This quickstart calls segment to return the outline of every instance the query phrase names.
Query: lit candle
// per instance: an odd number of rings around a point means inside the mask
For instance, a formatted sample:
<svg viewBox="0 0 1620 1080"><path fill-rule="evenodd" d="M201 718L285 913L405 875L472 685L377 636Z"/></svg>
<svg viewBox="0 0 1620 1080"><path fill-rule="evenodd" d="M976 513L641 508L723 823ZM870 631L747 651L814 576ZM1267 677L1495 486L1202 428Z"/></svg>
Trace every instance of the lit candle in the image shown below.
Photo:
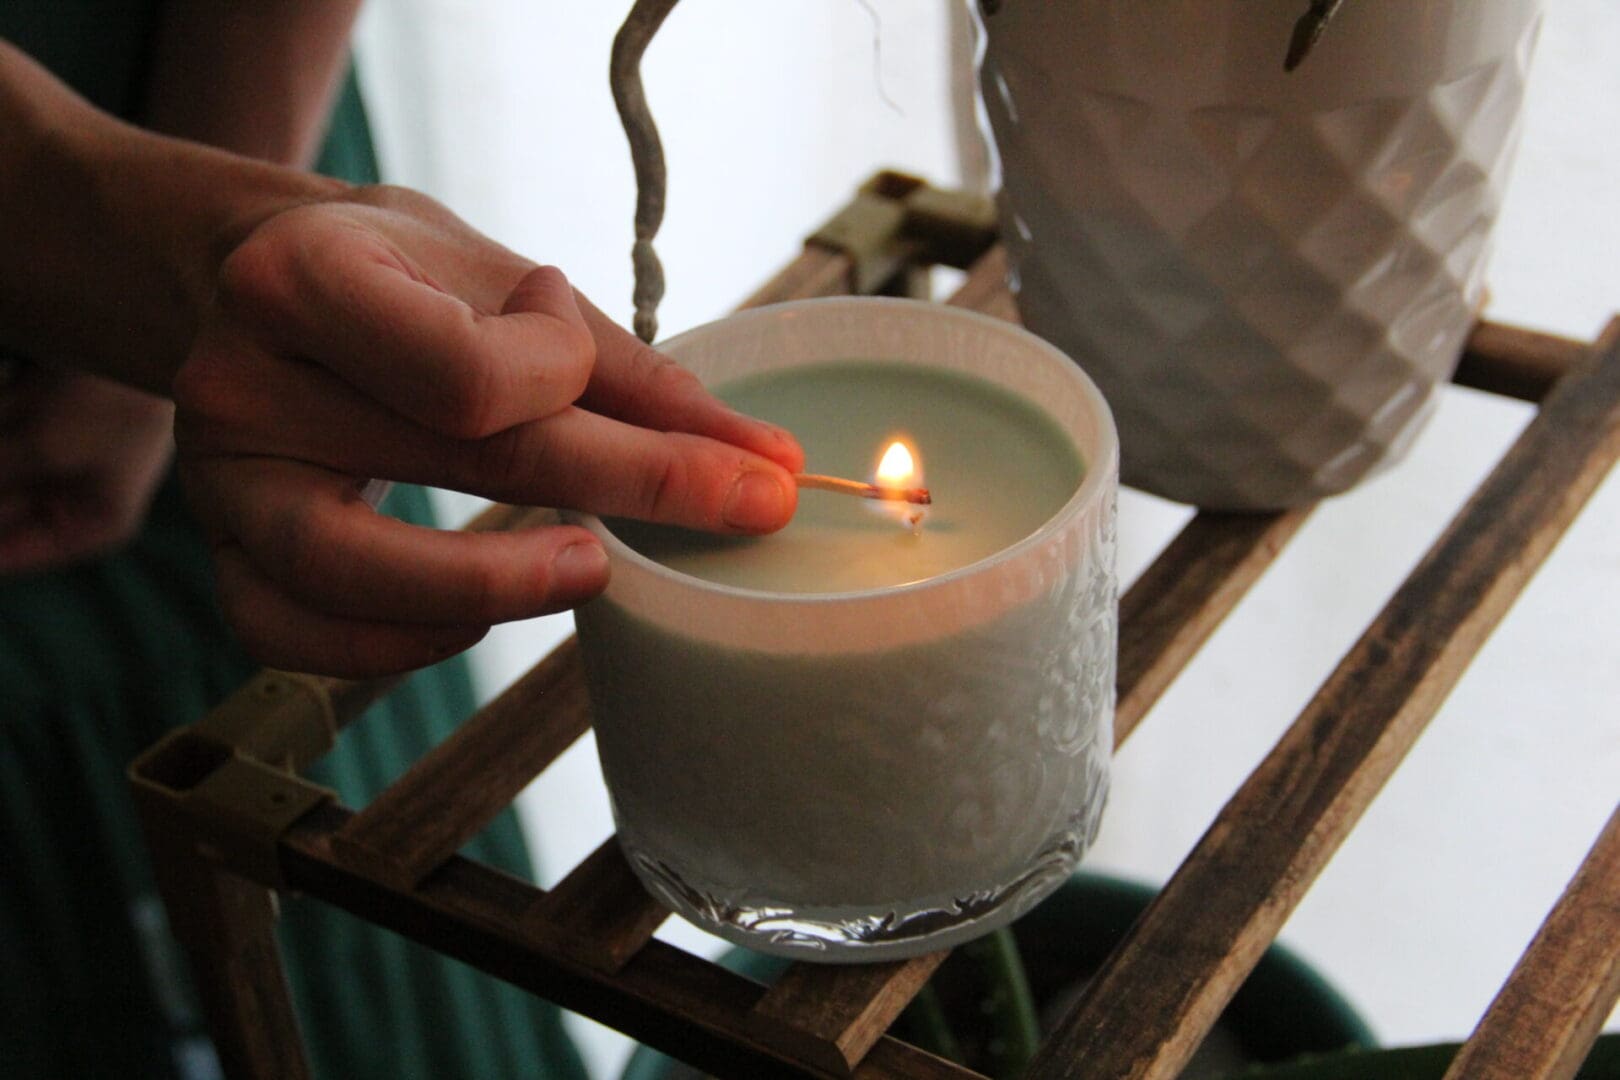
<svg viewBox="0 0 1620 1080"><path fill-rule="evenodd" d="M1090 381L1047 343L986 317L899 300L807 301L745 313L679 337L664 347L735 405L796 432L815 470L892 487L928 485L934 499L916 530L909 505L805 489L793 523L767 538L724 538L634 523L583 519L603 537L614 563L608 592L577 612L601 758L623 847L642 881L682 916L747 946L814 960L885 959L946 947L1008 922L1064 880L1095 830L1105 792L1111 733L1116 613L1111 544L1117 455L1111 419Z"/></svg>
<svg viewBox="0 0 1620 1080"><path fill-rule="evenodd" d="M779 369L731 379L715 388L732 406L795 432L816 471L868 480L891 489L926 486L914 475L918 462L925 462L931 502L915 536L909 527L910 507L897 503L875 503L813 490L801 491L798 512L787 528L771 536L735 538L615 520L612 528L633 548L664 565L718 584L790 593L836 593L908 584L936 577L996 554L1035 532L1072 497L1085 471L1073 439L1036 404L980 376L913 364L842 359ZM915 471L912 479L897 479L905 462Z"/></svg>

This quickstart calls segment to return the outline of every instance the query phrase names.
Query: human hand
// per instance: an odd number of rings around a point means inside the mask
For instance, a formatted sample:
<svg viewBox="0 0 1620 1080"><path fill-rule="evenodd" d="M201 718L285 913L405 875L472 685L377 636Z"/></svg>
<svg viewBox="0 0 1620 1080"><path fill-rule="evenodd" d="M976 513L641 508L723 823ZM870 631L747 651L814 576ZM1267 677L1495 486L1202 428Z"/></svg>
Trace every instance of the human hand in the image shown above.
<svg viewBox="0 0 1620 1080"><path fill-rule="evenodd" d="M557 506L735 533L769 532L787 523L797 503L790 472L802 468L802 451L787 433L733 412L702 390L696 379L600 315L554 268L538 267L478 234L429 198L397 188L367 188L282 211L260 224L223 260L217 296L174 383L182 479L213 544L220 597L227 616L250 650L271 665L350 676L376 675L421 666L469 646L497 622L557 611L595 596L607 583L606 556L589 531L559 526L502 534L462 534L413 527L375 514L359 494L370 477L438 486L514 503Z"/></svg>
<svg viewBox="0 0 1620 1080"><path fill-rule="evenodd" d="M95 376L26 366L0 392L0 575L51 570L117 548L135 536L174 450L171 435L173 408L168 401Z"/></svg>

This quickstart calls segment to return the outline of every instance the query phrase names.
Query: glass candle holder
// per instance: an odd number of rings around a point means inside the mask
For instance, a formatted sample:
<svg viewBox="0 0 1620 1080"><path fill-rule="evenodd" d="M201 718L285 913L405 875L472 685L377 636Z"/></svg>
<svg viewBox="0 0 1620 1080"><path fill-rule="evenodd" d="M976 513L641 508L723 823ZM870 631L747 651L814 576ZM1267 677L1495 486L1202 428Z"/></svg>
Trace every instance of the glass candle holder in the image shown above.
<svg viewBox="0 0 1620 1080"><path fill-rule="evenodd" d="M826 962L904 958L957 944L1008 923L1061 884L1095 836L1108 787L1117 646L1117 590L1114 564L1118 442L1109 410L1092 382L1063 353L1014 325L970 312L904 300L847 298L796 302L748 311L675 337L661 348L712 386L779 369L853 358L922 366L982 379L1046 413L1085 466L1074 492L1042 526L991 556L927 579L889 587L831 593L772 591L719 584L671 569L635 551L598 518L577 517L603 540L613 565L609 588L576 612L599 753L623 852L645 886L679 915L725 939L768 953Z"/></svg>

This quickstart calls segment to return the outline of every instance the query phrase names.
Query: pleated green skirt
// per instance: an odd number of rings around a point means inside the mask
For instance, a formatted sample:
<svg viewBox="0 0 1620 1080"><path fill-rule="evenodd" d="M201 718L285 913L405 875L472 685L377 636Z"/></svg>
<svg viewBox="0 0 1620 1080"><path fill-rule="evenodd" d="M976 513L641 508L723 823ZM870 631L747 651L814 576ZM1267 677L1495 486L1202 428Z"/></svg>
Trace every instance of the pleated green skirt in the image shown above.
<svg viewBox="0 0 1620 1080"><path fill-rule="evenodd" d="M194 721L255 670L226 632L213 601L206 549L172 481L160 494L142 535L119 554L58 572L0 580L0 1076L7 1080L201 1080L219 1073L178 947L169 937L125 779L128 761L173 726ZM425 1080L580 1077L585 1073L552 1006L314 900L287 898L278 932L316 1076L328 1080ZM140 34L149 30L152 3L43 0L0 5L0 33L80 85L104 107L117 111L139 83ZM470 713L474 703L465 663L459 658L418 674L344 733L337 748L310 774L360 806ZM322 162L325 171L359 181L375 178L375 162L352 78ZM467 854L521 876L531 873L522 837L509 812L468 847ZM385 509L410 521L429 522L428 498L418 489L397 489Z"/></svg>

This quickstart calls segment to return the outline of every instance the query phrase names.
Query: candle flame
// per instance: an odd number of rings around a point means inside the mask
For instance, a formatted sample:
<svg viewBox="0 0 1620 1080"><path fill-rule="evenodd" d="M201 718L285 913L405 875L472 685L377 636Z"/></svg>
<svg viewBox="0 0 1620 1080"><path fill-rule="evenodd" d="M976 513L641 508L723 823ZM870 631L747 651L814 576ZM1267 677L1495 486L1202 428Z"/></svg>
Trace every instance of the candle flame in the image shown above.
<svg viewBox="0 0 1620 1080"><path fill-rule="evenodd" d="M880 460L876 472L876 482L882 487L904 487L912 482L917 472L912 453L903 442L896 440L890 444Z"/></svg>
<svg viewBox="0 0 1620 1080"><path fill-rule="evenodd" d="M885 449L875 470L874 481L881 489L898 490L921 486L923 479L919 455L903 439L895 439ZM898 519L917 536L924 514L924 507L906 504L887 503L882 505L883 512Z"/></svg>

